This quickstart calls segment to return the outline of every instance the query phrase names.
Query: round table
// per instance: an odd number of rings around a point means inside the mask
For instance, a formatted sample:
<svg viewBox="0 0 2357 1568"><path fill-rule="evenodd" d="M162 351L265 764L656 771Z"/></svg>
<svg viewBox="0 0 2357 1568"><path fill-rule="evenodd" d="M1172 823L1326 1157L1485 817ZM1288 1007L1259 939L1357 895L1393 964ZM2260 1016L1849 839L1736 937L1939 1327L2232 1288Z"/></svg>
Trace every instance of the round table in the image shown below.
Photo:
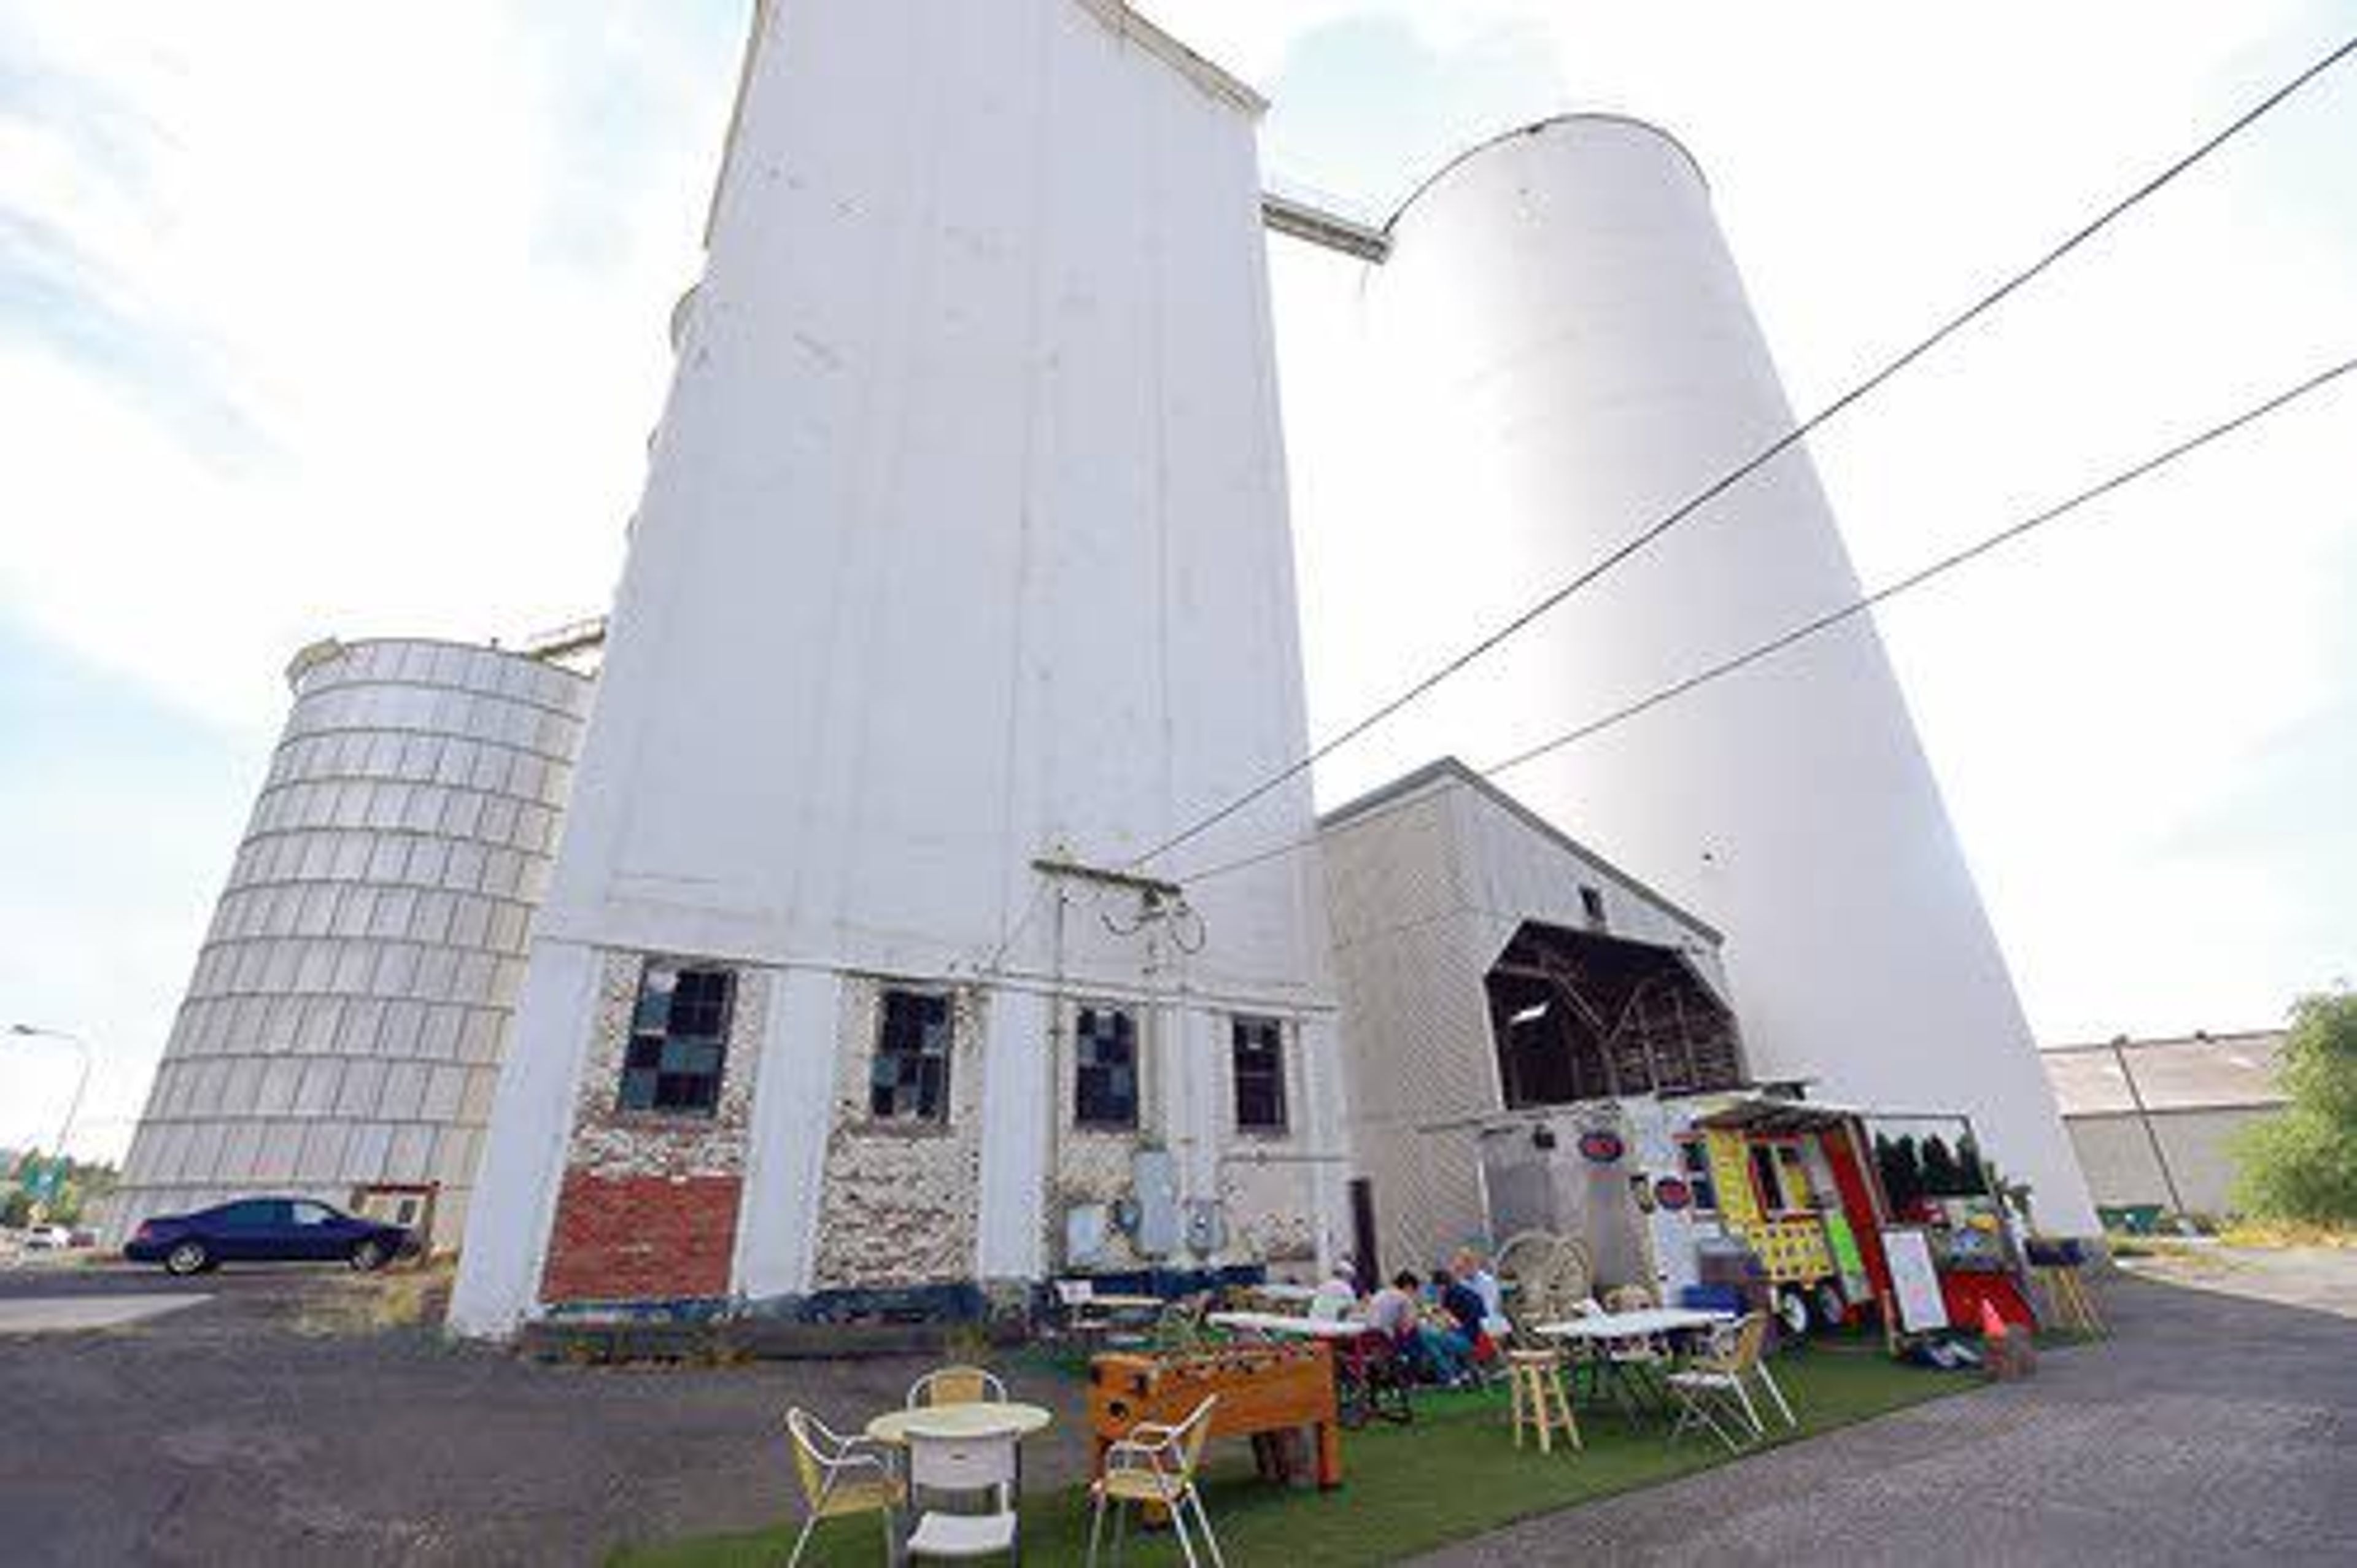
<svg viewBox="0 0 2357 1568"><path fill-rule="evenodd" d="M866 1435L876 1442L904 1448L913 1440L949 1441L1006 1438L1015 1444L1015 1497L1021 1495L1021 1439L1050 1425L1053 1418L1050 1411L1034 1404L1009 1402L977 1402L896 1410L875 1417L866 1425ZM1014 1552L1017 1563L1022 1559L1019 1532ZM901 1561L901 1549L896 1537L894 1559Z"/></svg>
<svg viewBox="0 0 2357 1568"><path fill-rule="evenodd" d="M1017 1402L977 1402L893 1411L872 1419L866 1427L866 1435L877 1442L903 1447L911 1437L950 1440L1007 1436L1020 1439L1052 1424L1052 1412L1039 1406Z"/></svg>

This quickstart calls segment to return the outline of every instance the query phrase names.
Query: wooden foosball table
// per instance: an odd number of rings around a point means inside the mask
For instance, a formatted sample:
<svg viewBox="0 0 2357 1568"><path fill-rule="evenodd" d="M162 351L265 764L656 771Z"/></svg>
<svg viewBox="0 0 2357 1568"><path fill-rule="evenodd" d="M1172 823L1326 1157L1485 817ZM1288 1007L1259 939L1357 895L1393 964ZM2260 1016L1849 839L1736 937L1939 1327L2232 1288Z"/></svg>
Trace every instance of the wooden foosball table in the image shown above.
<svg viewBox="0 0 2357 1568"><path fill-rule="evenodd" d="M1101 1474L1106 1451L1142 1421L1176 1425L1211 1394L1220 1397L1212 1416L1212 1438L1251 1437L1264 1477L1290 1479L1292 1434L1314 1426L1315 1477L1322 1488L1341 1483L1340 1430L1330 1347L1314 1342L1240 1346L1171 1354L1103 1354L1092 1359L1089 1406L1097 1469Z"/></svg>

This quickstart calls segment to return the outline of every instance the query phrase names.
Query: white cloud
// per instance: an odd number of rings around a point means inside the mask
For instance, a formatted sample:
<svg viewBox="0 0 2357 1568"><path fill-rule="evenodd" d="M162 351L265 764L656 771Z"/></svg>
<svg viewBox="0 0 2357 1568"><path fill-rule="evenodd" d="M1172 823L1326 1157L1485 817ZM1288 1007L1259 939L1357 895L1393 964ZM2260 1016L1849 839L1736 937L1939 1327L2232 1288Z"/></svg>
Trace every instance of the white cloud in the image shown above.
<svg viewBox="0 0 2357 1568"><path fill-rule="evenodd" d="M259 753L282 713L284 658L320 633L519 634L601 605L669 371L664 315L690 279L735 73L745 2L427 4L366 28L352 9L307 4L50 5L0 0L0 612L243 735ZM1880 4L1641 5L1588 0L1156 0L1147 9L1211 56L1288 95L1271 123L1272 165L1316 159L1318 179L1372 205L1397 199L1421 159L1557 106L1622 109L1669 124L1695 149L1798 402L1808 405L2195 139L2345 29L2345 5L2128 0L1984 5L1946 17ZM2313 908L2267 910L2235 962L2177 963L2166 909L2279 896L2249 859L2194 863L2169 846L2348 688L2352 509L2338 476L2357 406L2349 397L2122 506L2119 516L1889 618L1891 642L2035 1014L2055 1032L2239 1022L2298 972L2328 979L2330 921ZM1867 575L1900 570L2357 335L2357 217L2340 171L2357 80L2333 81L1817 446ZM1338 501L1329 459L1350 449L1347 276L1288 247L1276 256L1303 532ZM87 977L75 1004L142 1062L159 1046L210 888L175 886L137 940L139 972ZM1390 26L1417 82L1370 77L1339 40ZM13 943L80 951L108 935L94 910ZM107 1114L136 1111L130 1072Z"/></svg>

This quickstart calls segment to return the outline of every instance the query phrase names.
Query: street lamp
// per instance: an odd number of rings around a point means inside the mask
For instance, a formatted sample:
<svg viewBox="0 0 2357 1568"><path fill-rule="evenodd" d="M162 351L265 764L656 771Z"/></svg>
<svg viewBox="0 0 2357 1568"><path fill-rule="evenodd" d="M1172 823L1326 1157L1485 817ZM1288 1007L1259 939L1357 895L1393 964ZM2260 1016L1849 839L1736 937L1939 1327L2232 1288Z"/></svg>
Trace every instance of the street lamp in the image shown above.
<svg viewBox="0 0 2357 1568"><path fill-rule="evenodd" d="M8 1026L8 1032L16 1036L53 1039L72 1045L80 1054L81 1063L80 1072L59 1133L56 1148L58 1158L67 1158L66 1143L85 1092L91 1065L91 1053L88 1042L71 1034L16 1023Z"/></svg>

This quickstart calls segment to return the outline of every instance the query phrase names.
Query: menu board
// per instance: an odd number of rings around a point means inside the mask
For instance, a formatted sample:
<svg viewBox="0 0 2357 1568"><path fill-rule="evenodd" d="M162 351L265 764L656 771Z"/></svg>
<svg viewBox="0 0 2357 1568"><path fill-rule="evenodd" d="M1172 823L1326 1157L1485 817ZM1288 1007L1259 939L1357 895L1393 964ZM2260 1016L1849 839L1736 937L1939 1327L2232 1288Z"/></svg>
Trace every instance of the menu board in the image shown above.
<svg viewBox="0 0 2357 1568"><path fill-rule="evenodd" d="M1927 1232L1920 1229L1891 1229L1880 1233L1898 1310L1900 1329L1907 1333L1923 1333L1948 1327L1950 1324Z"/></svg>

